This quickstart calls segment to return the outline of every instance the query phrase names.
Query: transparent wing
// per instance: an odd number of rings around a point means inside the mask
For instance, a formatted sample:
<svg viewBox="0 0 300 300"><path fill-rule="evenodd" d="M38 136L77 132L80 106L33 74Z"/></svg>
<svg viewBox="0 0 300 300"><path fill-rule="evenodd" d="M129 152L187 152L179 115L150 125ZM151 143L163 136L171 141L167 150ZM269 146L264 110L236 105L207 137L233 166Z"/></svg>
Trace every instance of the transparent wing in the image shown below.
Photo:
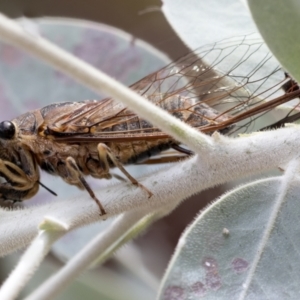
<svg viewBox="0 0 300 300"><path fill-rule="evenodd" d="M225 40L199 48L158 71L147 76L131 86L131 88L149 100L182 120L204 132L211 132L217 130L223 130L231 133L254 129L255 121L265 114L284 103L294 100L280 118L293 115L297 116L300 92L298 86L278 65L262 41L252 35L248 35ZM59 139L73 141L85 140L114 141L135 140L149 138L168 137L148 122L140 118L129 109L111 98L100 101L83 101L74 111L59 116L52 124L48 122L51 133Z"/></svg>

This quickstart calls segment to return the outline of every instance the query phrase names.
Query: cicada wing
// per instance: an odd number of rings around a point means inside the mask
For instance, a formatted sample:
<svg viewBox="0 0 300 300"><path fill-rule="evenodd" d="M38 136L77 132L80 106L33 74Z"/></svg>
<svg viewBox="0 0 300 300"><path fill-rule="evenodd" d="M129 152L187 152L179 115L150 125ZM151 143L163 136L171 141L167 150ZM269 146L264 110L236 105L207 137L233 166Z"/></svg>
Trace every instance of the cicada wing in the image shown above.
<svg viewBox="0 0 300 300"><path fill-rule="evenodd" d="M290 80L276 63L261 41L252 35L226 40L199 48L156 72L147 76L131 86L131 88L152 102L194 127L205 132L210 132L216 130L231 129L231 125L240 122L234 129L247 128L254 123L253 121L282 103L295 99L299 96L299 91L292 90L286 91L283 87ZM144 119L139 118L136 114L122 104L112 99L107 98L101 101L84 101L74 110L57 117L49 126L53 133L62 137L91 138L102 140L106 138L120 140L133 140L166 136ZM298 102L291 107L296 110ZM273 106L268 103L276 99ZM289 97L284 96L289 93Z"/></svg>

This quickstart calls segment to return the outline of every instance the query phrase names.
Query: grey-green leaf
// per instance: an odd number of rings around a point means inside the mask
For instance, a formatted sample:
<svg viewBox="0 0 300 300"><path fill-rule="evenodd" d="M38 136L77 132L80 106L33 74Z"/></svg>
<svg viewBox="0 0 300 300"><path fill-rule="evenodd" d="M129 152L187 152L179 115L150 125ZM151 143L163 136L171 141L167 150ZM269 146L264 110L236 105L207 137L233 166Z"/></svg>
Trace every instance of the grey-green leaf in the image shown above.
<svg viewBox="0 0 300 300"><path fill-rule="evenodd" d="M258 0L249 0L248 3L257 26L260 32L270 49L286 70L300 83L300 62L299 58L300 44L300 37L299 33L300 23L300 2L297 0L266 0L262 1Z"/></svg>
<svg viewBox="0 0 300 300"><path fill-rule="evenodd" d="M299 196L300 192L300 185L298 180L289 181L286 189L281 177L262 180L242 186L226 194L207 209L190 225L181 238L163 280L158 299L163 300L204 299L300 299L299 281L300 277L300 238L299 220L300 212Z"/></svg>

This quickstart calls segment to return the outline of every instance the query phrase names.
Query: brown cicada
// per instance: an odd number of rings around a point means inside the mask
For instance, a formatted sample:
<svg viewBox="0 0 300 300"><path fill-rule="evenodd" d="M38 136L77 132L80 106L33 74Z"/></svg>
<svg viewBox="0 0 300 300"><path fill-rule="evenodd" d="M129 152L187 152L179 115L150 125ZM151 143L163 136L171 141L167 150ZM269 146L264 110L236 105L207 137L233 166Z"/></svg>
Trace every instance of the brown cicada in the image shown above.
<svg viewBox="0 0 300 300"><path fill-rule="evenodd" d="M67 183L86 189L99 206L102 215L106 212L85 179L86 174L98 178L110 178L110 169L117 166L131 182L142 187L151 195L151 192L141 185L124 169L123 165L149 159L153 154L172 148L187 155L191 152L181 147L178 142L115 100L108 98L100 101L69 102L53 104L24 114L13 120L0 123L0 175L7 181L0 184L0 198L18 201L30 198L37 193L39 186L40 168L51 174L61 176ZM278 67L271 64L272 56L266 52L261 53L264 44L250 36L241 39L227 40L208 46L203 47L185 56L134 84L131 88L174 116L205 133L211 133L216 130L228 134L247 129L254 124L254 120L283 103L296 99L285 116L285 120L297 119L300 92L298 86ZM254 63L249 60L254 57ZM209 61L209 65L203 61Z"/></svg>

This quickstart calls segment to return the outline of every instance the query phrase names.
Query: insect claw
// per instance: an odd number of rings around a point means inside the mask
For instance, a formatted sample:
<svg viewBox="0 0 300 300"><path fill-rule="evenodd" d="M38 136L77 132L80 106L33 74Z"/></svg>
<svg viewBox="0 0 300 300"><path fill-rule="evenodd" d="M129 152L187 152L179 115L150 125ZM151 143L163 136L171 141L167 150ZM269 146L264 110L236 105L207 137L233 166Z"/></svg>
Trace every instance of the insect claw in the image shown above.
<svg viewBox="0 0 300 300"><path fill-rule="evenodd" d="M148 196L148 200L149 199L153 196L153 193L143 185L141 183L137 182L133 184L137 185L139 188L140 188L146 192L147 192Z"/></svg>
<svg viewBox="0 0 300 300"><path fill-rule="evenodd" d="M98 206L100 210L100 214L98 215L103 216L107 214L107 213L101 203L98 199L93 199L97 202L96 203Z"/></svg>
<svg viewBox="0 0 300 300"><path fill-rule="evenodd" d="M147 190L148 195L148 199L150 199L153 195L153 193L151 191Z"/></svg>

